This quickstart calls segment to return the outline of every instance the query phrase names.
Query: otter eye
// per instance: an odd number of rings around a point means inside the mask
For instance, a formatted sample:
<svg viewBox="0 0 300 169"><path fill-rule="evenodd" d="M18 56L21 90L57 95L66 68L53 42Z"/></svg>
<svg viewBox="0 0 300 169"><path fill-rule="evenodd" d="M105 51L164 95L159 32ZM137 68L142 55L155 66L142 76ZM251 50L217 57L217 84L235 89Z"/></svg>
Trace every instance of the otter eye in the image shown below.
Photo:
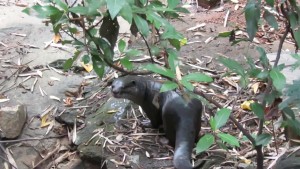
<svg viewBox="0 0 300 169"><path fill-rule="evenodd" d="M133 79L131 82L132 85L135 85L136 83Z"/></svg>

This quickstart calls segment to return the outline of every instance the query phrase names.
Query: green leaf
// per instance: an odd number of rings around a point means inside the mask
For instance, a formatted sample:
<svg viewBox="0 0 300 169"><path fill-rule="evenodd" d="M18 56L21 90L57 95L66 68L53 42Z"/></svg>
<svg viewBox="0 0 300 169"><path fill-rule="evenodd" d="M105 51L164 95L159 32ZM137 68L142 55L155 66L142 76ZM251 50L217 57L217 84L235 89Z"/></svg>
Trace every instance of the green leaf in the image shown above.
<svg viewBox="0 0 300 169"><path fill-rule="evenodd" d="M173 79L174 77L175 79L175 74L169 69L167 69L161 66L153 64L149 64L145 66L146 69L155 73L161 74L162 75Z"/></svg>
<svg viewBox="0 0 300 169"><path fill-rule="evenodd" d="M215 118L216 124L216 129L218 129L223 126L225 125L229 118L231 112L230 110L226 108L221 108L223 109L218 110L214 118Z"/></svg>
<svg viewBox="0 0 300 169"><path fill-rule="evenodd" d="M125 41L121 39L118 44L118 48L121 53L123 53L125 49L126 45L126 42Z"/></svg>
<svg viewBox="0 0 300 169"><path fill-rule="evenodd" d="M299 24L298 15L296 12L288 12L288 15L287 15L290 22L291 26L294 36L294 38L298 46L300 46L300 35Z"/></svg>
<svg viewBox="0 0 300 169"><path fill-rule="evenodd" d="M240 145L238 139L233 136L229 134L221 133L219 133L217 134L219 138L221 138L222 141L227 143L231 145L232 146L234 146L239 147Z"/></svg>
<svg viewBox="0 0 300 169"><path fill-rule="evenodd" d="M149 34L149 27L147 21L143 19L143 18L138 15L134 14L136 15L133 15L133 18L136 25L139 31L143 36L147 37Z"/></svg>
<svg viewBox="0 0 300 169"><path fill-rule="evenodd" d="M125 57L120 60L121 63L126 69L131 70L133 69L133 65L132 62L129 61L128 57Z"/></svg>
<svg viewBox="0 0 300 169"><path fill-rule="evenodd" d="M300 94L299 96L300 90L300 80L294 80L292 84L288 84L285 89L283 93L283 97L285 98L282 103L279 104L279 107L281 110L285 108L286 107L298 107L296 108L300 109L300 104L299 106L300 100Z"/></svg>
<svg viewBox="0 0 300 169"><path fill-rule="evenodd" d="M294 119L293 120L295 119L295 115L294 111L290 108L288 107L283 108L282 110L285 115L286 116L290 119Z"/></svg>
<svg viewBox="0 0 300 169"><path fill-rule="evenodd" d="M239 81L239 85L243 88L247 87L247 86L249 83L249 76L247 73L246 75L241 77Z"/></svg>
<svg viewBox="0 0 300 169"><path fill-rule="evenodd" d="M181 79L183 79L187 81L202 82L208 82L208 83L213 81L213 79L209 76L202 73L190 73L186 75Z"/></svg>
<svg viewBox="0 0 300 169"><path fill-rule="evenodd" d="M142 51L135 49L130 49L126 51L125 52L126 56L130 57L134 57L143 55Z"/></svg>
<svg viewBox="0 0 300 169"><path fill-rule="evenodd" d="M255 0L249 0L247 4L246 5L245 10L246 28L247 32L249 36L249 39L252 41L254 38L258 29L258 24L260 17L260 8L258 3L257 5Z"/></svg>
<svg viewBox="0 0 300 169"><path fill-rule="evenodd" d="M265 70L261 72L256 75L257 78L264 80L268 78L269 72L270 71Z"/></svg>
<svg viewBox="0 0 300 169"><path fill-rule="evenodd" d="M93 42L97 44L98 46L99 44L99 46L103 52L103 53L100 54L106 59L110 61L112 61L113 55L113 51L112 53L111 47L107 41L101 38L94 38L94 41Z"/></svg>
<svg viewBox="0 0 300 169"><path fill-rule="evenodd" d="M101 78L103 77L104 72L104 68L105 68L104 64L101 60L99 56L93 55L92 56L93 68L97 75Z"/></svg>
<svg viewBox="0 0 300 169"><path fill-rule="evenodd" d="M248 136L243 135L241 141L245 141L243 142L247 141L251 141L246 137ZM254 133L250 134L253 138L256 138L256 134L252 134Z"/></svg>
<svg viewBox="0 0 300 169"><path fill-rule="evenodd" d="M97 32L98 34L98 29L92 28L94 29L89 29L88 31L92 36L96 36Z"/></svg>
<svg viewBox="0 0 300 169"><path fill-rule="evenodd" d="M74 61L73 58L70 58L66 60L63 66L64 71L66 71L72 67Z"/></svg>
<svg viewBox="0 0 300 169"><path fill-rule="evenodd" d="M88 55L84 55L82 58L83 63L86 64L90 62L90 56Z"/></svg>
<svg viewBox="0 0 300 169"><path fill-rule="evenodd" d="M167 25L167 23L168 21L160 16L156 13L154 11L148 10L150 11L146 11L147 20L151 22L155 27L155 28L159 29L162 25Z"/></svg>
<svg viewBox="0 0 300 169"><path fill-rule="evenodd" d="M231 46L235 45L241 42L245 42L243 41L248 42L249 40L250 39L243 38L236 40L232 41Z"/></svg>
<svg viewBox="0 0 300 169"><path fill-rule="evenodd" d="M114 19L118 14L122 8L126 3L125 2L127 1L123 0L107 0L107 7L109 11L111 18Z"/></svg>
<svg viewBox="0 0 300 169"><path fill-rule="evenodd" d="M74 62L78 57L81 52L82 51L77 51L73 54L75 55L71 58L67 59L63 66L64 71L66 71L71 68Z"/></svg>
<svg viewBox="0 0 300 169"><path fill-rule="evenodd" d="M214 117L211 117L209 121L212 131L216 131L217 129L217 123Z"/></svg>
<svg viewBox="0 0 300 169"><path fill-rule="evenodd" d="M299 66L300 68L300 55L298 54L291 54L291 55L295 60L296 58L296 63L295 61L292 65L292 69L294 70L298 68Z"/></svg>
<svg viewBox="0 0 300 169"><path fill-rule="evenodd" d="M284 75L278 70L275 68L270 71L270 76L273 82L274 87L279 91L280 91L285 87L286 83L286 79Z"/></svg>
<svg viewBox="0 0 300 169"><path fill-rule="evenodd" d="M178 0L168 0L168 8L171 8L172 9L179 5L180 1Z"/></svg>
<svg viewBox="0 0 300 169"><path fill-rule="evenodd" d="M26 15L31 15L31 8L28 7L24 9L23 8L22 12L28 14Z"/></svg>
<svg viewBox="0 0 300 169"><path fill-rule="evenodd" d="M31 8L33 9L38 13L38 17L42 18L46 18L50 17L50 16L55 14L60 13L60 10L57 8L53 6L45 6L35 5Z"/></svg>
<svg viewBox="0 0 300 169"><path fill-rule="evenodd" d="M142 6L147 5L145 4L149 1L145 0L138 0L141 2Z"/></svg>
<svg viewBox="0 0 300 169"><path fill-rule="evenodd" d="M183 7L177 7L173 9L176 10L177 13L183 13L188 14L191 12L189 10ZM176 18L175 16L174 18ZM178 16L179 16L179 15L178 14Z"/></svg>
<svg viewBox="0 0 300 169"><path fill-rule="evenodd" d="M98 11L99 8L105 4L104 0L90 0L88 1L89 3L85 5L88 7L88 15L91 16L100 15L100 13Z"/></svg>
<svg viewBox="0 0 300 169"><path fill-rule="evenodd" d="M57 34L61 29L62 24L68 23L69 22L67 17L63 12L59 12L50 16L51 23L53 24L53 29L54 33L56 33Z"/></svg>
<svg viewBox="0 0 300 169"><path fill-rule="evenodd" d="M179 64L178 59L178 52L176 50L169 48L165 51L168 53L168 62L170 66L171 71L175 73L176 72L176 68L178 65Z"/></svg>
<svg viewBox="0 0 300 169"><path fill-rule="evenodd" d="M73 34L75 34L79 32L77 29L78 28L68 27L69 32Z"/></svg>
<svg viewBox="0 0 300 169"><path fill-rule="evenodd" d="M277 30L278 30L278 24L276 19L273 14L272 14L267 10L266 9L263 15L263 17L268 23L270 25Z"/></svg>
<svg viewBox="0 0 300 169"><path fill-rule="evenodd" d="M287 126L291 127L292 131L298 135L299 137L300 133L300 124L299 120L295 119L287 119L286 123L287 125Z"/></svg>
<svg viewBox="0 0 300 169"><path fill-rule="evenodd" d="M172 82L170 81L166 81L166 82L162 84L162 86L160 90L160 92L165 92L171 90L172 90L178 87L177 83Z"/></svg>
<svg viewBox="0 0 300 169"><path fill-rule="evenodd" d="M196 149L196 154L198 154L207 150L213 145L215 140L213 135L211 134L206 134L197 142Z"/></svg>
<svg viewBox="0 0 300 169"><path fill-rule="evenodd" d="M242 76L242 77L245 76L246 73L245 72L244 68L241 64L236 61L232 59L223 57L219 57L218 60L219 61L225 66L231 70L232 71Z"/></svg>
<svg viewBox="0 0 300 169"><path fill-rule="evenodd" d="M250 106L251 110L255 113L258 118L262 120L264 119L264 109L262 105L256 102L254 104L253 102Z"/></svg>
<svg viewBox="0 0 300 169"><path fill-rule="evenodd" d="M218 37L230 37L231 35L231 31L226 31L228 32L219 32Z"/></svg>
<svg viewBox="0 0 300 169"><path fill-rule="evenodd" d="M159 55L161 50L158 46L155 45L150 47L151 48L151 52L154 56Z"/></svg>
<svg viewBox="0 0 300 169"><path fill-rule="evenodd" d="M171 45L177 49L179 51L181 47L180 42L180 40L176 39L168 39Z"/></svg>
<svg viewBox="0 0 300 169"><path fill-rule="evenodd" d="M190 91L193 91L194 90L194 86L189 82L182 79L181 81L180 81L183 86Z"/></svg>
<svg viewBox="0 0 300 169"><path fill-rule="evenodd" d="M220 140L216 140L216 144L221 148L227 151L229 151L226 145Z"/></svg>
<svg viewBox="0 0 300 169"><path fill-rule="evenodd" d="M272 137L270 134L263 133L263 134L257 136L255 140L255 144L256 146L260 145L265 146L269 143Z"/></svg>
<svg viewBox="0 0 300 169"><path fill-rule="evenodd" d="M88 15L88 9L89 11L88 7L78 6L70 8L69 7L69 11L74 13L84 15Z"/></svg>
<svg viewBox="0 0 300 169"><path fill-rule="evenodd" d="M64 2L61 0L54 0L55 3L65 11L69 10L68 9L68 5Z"/></svg>
<svg viewBox="0 0 300 169"><path fill-rule="evenodd" d="M180 33L177 31L176 30L171 24L167 24L164 29L166 29L166 30L162 35L161 33L161 38L164 39L175 39L179 41L180 40L184 38L184 36Z"/></svg>
<svg viewBox="0 0 300 169"><path fill-rule="evenodd" d="M272 7L274 6L274 0L266 0L267 5L268 5Z"/></svg>
<svg viewBox="0 0 300 169"><path fill-rule="evenodd" d="M127 4L124 4L122 9L120 10L119 15L123 17L129 24L132 24L133 12L131 6L126 3Z"/></svg>

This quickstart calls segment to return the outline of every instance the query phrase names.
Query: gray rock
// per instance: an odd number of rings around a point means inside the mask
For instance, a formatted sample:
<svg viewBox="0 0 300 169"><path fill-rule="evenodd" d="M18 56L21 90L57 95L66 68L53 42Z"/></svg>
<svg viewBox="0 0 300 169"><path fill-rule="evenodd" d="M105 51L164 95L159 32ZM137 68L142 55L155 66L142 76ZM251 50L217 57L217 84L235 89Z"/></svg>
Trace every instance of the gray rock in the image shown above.
<svg viewBox="0 0 300 169"><path fill-rule="evenodd" d="M106 159L108 157L108 153L106 153L101 144L97 145L104 142L103 138L99 138L99 136L97 136L91 140L95 133L95 129L99 131L103 129L103 133L108 133L114 129L114 124L124 116L126 112L129 102L128 100L111 98L95 113L87 116L85 122L85 126L83 129L79 130L77 134L77 138L75 142L76 145L79 145L77 149L84 164L85 168L89 168L93 169L94 167L99 168L101 165L103 169L106 168L106 164L103 163ZM98 142L98 144L95 143Z"/></svg>
<svg viewBox="0 0 300 169"><path fill-rule="evenodd" d="M77 133L77 138L75 142L76 146L86 142L95 134L94 132L95 130L100 128L104 128L104 133L105 133L112 129L114 124L123 117L126 111L129 104L129 101L124 99L119 99L111 98L95 113L87 116L85 122L85 128L84 128Z"/></svg>
<svg viewBox="0 0 300 169"><path fill-rule="evenodd" d="M77 117L77 112L75 111L71 111L67 110L67 111L62 114L62 115L55 117L55 120L60 123L63 124L65 124L70 127L73 127L74 125L75 120ZM78 120L78 118L76 121L76 125L78 126L82 125L82 120Z"/></svg>
<svg viewBox="0 0 300 169"><path fill-rule="evenodd" d="M12 139L18 137L21 133L24 125L26 121L27 115L26 109L24 105L16 105L18 106L10 107L2 107L0 110L0 138L5 138Z"/></svg>
<svg viewBox="0 0 300 169"><path fill-rule="evenodd" d="M91 162L100 164L100 165L105 161L106 157L104 155L102 146L92 145L87 146L81 145L78 147L80 156L82 160L87 160Z"/></svg>
<svg viewBox="0 0 300 169"><path fill-rule="evenodd" d="M296 80L300 79L300 69L298 68L294 70L293 71L291 67L285 67L282 71L283 74L285 75L287 84L291 84L294 80ZM285 66L294 64L297 60L292 57L291 54L294 54L290 52L282 52L278 65L283 64L285 64ZM270 61L273 61L276 59L276 53L270 53L266 55ZM270 64L274 64L275 63L271 62Z"/></svg>

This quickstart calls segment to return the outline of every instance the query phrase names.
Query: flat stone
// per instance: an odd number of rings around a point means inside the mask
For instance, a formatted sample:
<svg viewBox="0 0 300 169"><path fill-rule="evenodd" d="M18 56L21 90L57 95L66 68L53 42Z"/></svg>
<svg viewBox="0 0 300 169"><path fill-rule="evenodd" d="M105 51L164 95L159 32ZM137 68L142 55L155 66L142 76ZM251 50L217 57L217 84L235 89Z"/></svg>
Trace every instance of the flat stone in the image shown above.
<svg viewBox="0 0 300 169"><path fill-rule="evenodd" d="M96 113L88 115L86 118L85 123L86 126L82 129L78 131L77 136L77 138L75 142L76 145L85 144L89 139L93 137L95 129L104 128L105 131L103 132L108 132L108 131L113 129L114 124L124 117L126 111L129 104L129 101L125 99L121 99L111 98L107 100L107 101Z"/></svg>
<svg viewBox="0 0 300 169"><path fill-rule="evenodd" d="M5 138L12 139L18 137L21 133L24 125L26 121L27 115L26 109L24 105L16 105L18 106L8 107L2 107L0 110L0 138Z"/></svg>
<svg viewBox="0 0 300 169"><path fill-rule="evenodd" d="M291 84L294 80L296 80L300 79L300 69L298 68L294 70L293 71L291 67L287 67L282 70L282 73L285 75L287 84ZM278 65L283 64L285 64L285 66L294 64L297 61L290 55L293 53L289 52L282 52L281 55ZM269 64L273 65L276 58L277 53L270 53L266 55L271 63Z"/></svg>

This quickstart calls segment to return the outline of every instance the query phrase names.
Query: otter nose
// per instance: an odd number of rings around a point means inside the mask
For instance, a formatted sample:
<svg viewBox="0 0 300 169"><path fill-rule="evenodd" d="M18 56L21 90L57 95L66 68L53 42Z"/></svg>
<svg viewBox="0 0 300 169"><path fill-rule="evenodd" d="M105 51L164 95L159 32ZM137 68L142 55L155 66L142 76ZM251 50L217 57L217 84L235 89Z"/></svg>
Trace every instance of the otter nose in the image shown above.
<svg viewBox="0 0 300 169"><path fill-rule="evenodd" d="M111 92L115 94L119 92L118 91L115 85L113 83L111 87Z"/></svg>
<svg viewBox="0 0 300 169"><path fill-rule="evenodd" d="M118 81L116 80L112 83L111 88L111 92L114 94L119 94L121 90L121 87Z"/></svg>

